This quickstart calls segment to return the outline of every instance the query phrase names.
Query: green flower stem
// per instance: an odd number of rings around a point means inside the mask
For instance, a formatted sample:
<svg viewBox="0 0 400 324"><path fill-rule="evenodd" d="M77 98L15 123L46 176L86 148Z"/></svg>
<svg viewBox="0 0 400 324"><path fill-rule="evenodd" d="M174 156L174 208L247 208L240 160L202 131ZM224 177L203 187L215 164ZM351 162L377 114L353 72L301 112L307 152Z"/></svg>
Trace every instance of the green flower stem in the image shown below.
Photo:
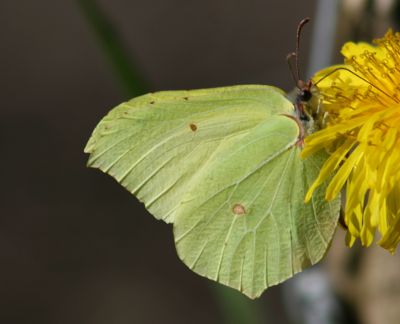
<svg viewBox="0 0 400 324"><path fill-rule="evenodd" d="M126 94L131 97L137 96L145 93L146 87L142 77L130 58L124 45L106 14L99 6L95 0L77 0L82 12L95 34L104 52L108 57L121 84Z"/></svg>

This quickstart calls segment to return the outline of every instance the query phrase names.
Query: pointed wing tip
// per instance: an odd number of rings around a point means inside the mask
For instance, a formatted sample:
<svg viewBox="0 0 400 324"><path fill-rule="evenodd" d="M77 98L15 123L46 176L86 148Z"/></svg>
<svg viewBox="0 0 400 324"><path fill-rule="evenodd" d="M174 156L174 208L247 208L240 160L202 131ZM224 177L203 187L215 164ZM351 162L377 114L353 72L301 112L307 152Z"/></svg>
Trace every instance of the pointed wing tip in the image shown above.
<svg viewBox="0 0 400 324"><path fill-rule="evenodd" d="M87 142L84 147L83 152L87 154L90 154L94 152L95 148L96 141L94 139L93 133L92 135Z"/></svg>
<svg viewBox="0 0 400 324"><path fill-rule="evenodd" d="M253 300L255 300L261 297L261 296L266 289L264 289L264 290L260 292L255 294L240 290L239 291L244 295L250 299Z"/></svg>
<svg viewBox="0 0 400 324"><path fill-rule="evenodd" d="M83 150L84 153L87 154L91 154L93 151L93 147L87 143Z"/></svg>

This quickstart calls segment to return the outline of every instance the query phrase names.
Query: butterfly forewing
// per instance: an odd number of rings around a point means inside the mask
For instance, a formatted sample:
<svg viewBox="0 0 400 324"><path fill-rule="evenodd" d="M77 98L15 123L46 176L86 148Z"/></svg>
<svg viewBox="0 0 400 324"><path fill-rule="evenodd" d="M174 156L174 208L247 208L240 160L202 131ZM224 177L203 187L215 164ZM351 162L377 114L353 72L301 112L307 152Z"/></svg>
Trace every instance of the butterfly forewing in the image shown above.
<svg viewBox="0 0 400 324"><path fill-rule="evenodd" d="M144 202L149 211L157 218L172 222L183 195L191 185L192 179L218 148L220 144L235 136L242 136L276 112L292 113L293 107L289 101L285 100L282 93L274 87L251 85L187 91L168 91L145 95L122 104L110 112L97 126L85 149L90 155L88 166L98 168L112 176L126 188Z"/></svg>

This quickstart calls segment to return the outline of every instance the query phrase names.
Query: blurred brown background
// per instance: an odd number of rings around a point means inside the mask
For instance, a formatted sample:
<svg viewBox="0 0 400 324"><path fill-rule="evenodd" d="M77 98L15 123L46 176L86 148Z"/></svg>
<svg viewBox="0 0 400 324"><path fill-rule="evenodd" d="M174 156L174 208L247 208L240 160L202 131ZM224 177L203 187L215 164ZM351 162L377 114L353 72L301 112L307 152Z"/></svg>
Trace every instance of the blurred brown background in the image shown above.
<svg viewBox="0 0 400 324"><path fill-rule="evenodd" d="M1 151L0 278L0 323L117 323L221 323L226 320L209 281L189 271L176 255L170 226L153 219L139 202L109 177L95 170L87 168L83 148L94 126L110 108L129 98L77 1L59 1L1 0L0 5L0 79L1 107L0 130ZM126 46L127 53L147 85L147 90L193 88L250 83L272 84L290 90L293 85L285 60L286 54L293 49L297 22L304 17L313 15L315 1L245 1L122 0L104 1L98 2ZM280 297L280 288L271 288L258 303L269 323L285 323L286 319ZM303 54L307 57L309 33L305 33Z"/></svg>
<svg viewBox="0 0 400 324"><path fill-rule="evenodd" d="M256 303L234 294L237 307L224 303L223 292L209 281L193 273L177 258L170 226L155 220L139 202L109 177L96 170L86 168L86 158L83 148L97 122L114 106L142 91L209 87L251 83L271 84L289 91L294 86L285 60L286 54L294 49L295 31L300 18L315 15L317 1L261 0L236 1L220 0L194 1L172 0L130 0L98 1L99 8L106 17L113 34L123 45L123 51L137 79L130 88L122 81L124 68L112 61L107 43L102 41L93 23L92 0L60 1L0 0L0 92L1 96L0 141L2 147L0 158L1 199L0 210L0 323L60 324L81 323L97 324L160 323L244 323L246 316L254 317L252 323L289 323L287 306L282 291L286 284L271 288ZM368 24L361 16L354 15L338 24L346 41L351 30L357 39ZM302 67L306 71L313 21L303 34ZM385 26L386 19L368 17L381 25Z"/></svg>

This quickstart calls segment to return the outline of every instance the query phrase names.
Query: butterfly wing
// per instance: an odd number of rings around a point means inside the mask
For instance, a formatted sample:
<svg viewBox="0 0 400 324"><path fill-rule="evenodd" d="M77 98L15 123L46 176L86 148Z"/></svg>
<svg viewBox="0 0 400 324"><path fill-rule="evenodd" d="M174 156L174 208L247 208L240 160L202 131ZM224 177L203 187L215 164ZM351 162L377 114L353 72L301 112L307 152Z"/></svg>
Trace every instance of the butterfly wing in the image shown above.
<svg viewBox="0 0 400 324"><path fill-rule="evenodd" d="M326 158L323 152L303 162L300 157L300 150L292 140L296 133L292 122L288 117L275 116L259 126L254 132L234 143L219 155L218 159L211 162L206 175L198 179L197 185L185 197L174 223L174 233L177 250L180 257L193 271L238 290L252 298L258 297L268 287L279 283L317 262L323 257L328 248L336 227L339 209L339 201L325 202L324 197L324 188L315 193L311 202L304 205L305 193L317 175L320 167Z"/></svg>
<svg viewBox="0 0 400 324"><path fill-rule="evenodd" d="M98 168L109 174L140 199L155 217L174 224L174 234L178 253L183 262L197 273L239 290L253 298L259 296L267 287L285 280L309 265L319 261L326 251L336 226L339 205L337 200L329 203L323 200L323 186L316 191L312 203L304 204L303 200L306 191L316 176L320 166L326 157L323 152L304 161L299 158L300 149L297 145L299 130L297 123L286 115L293 114L293 106L279 89L266 86L235 86L222 88L186 91L161 92L136 98L115 108L97 126L85 149L90 154L89 166Z"/></svg>
<svg viewBox="0 0 400 324"><path fill-rule="evenodd" d="M207 164L209 159L229 138L243 136L270 116L279 113L292 113L293 105L285 98L279 89L267 86L250 85L186 91L164 91L135 98L116 107L101 121L94 131L85 149L90 154L88 165L111 175L128 190L140 199L154 216L167 222L173 222L176 211L184 194L188 191L199 171Z"/></svg>

